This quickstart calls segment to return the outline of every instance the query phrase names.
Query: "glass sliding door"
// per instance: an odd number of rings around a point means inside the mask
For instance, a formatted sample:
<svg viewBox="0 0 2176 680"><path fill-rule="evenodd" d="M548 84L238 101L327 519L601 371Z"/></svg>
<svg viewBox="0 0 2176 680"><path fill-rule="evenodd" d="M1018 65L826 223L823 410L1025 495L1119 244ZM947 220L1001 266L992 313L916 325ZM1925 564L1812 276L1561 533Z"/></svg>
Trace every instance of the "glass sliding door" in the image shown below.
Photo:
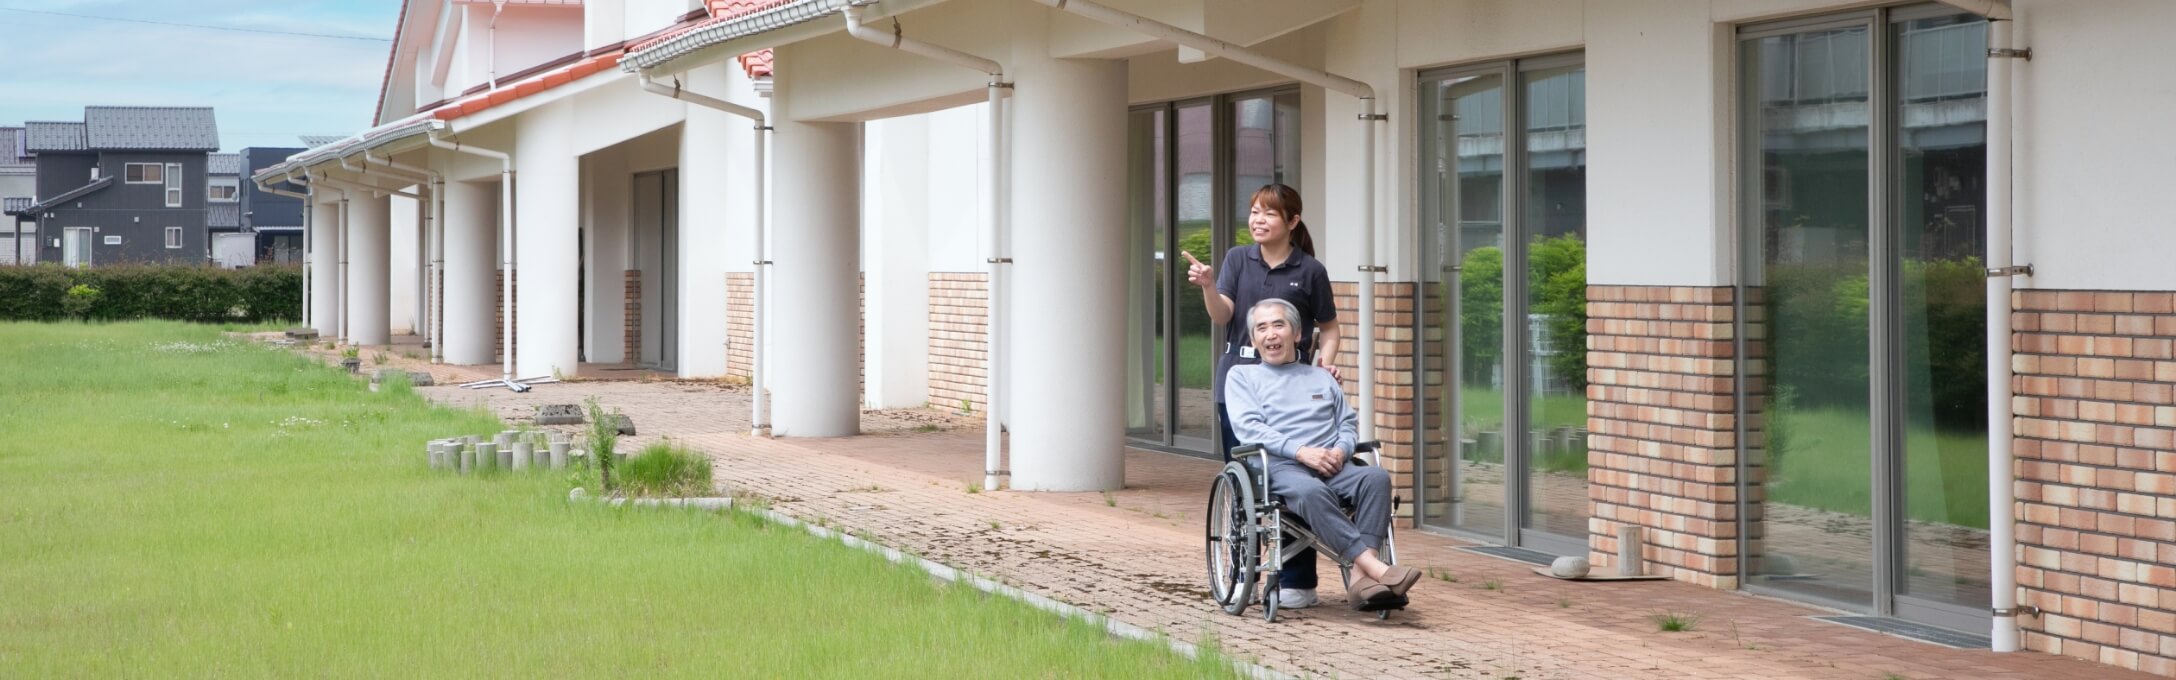
<svg viewBox="0 0 2176 680"><path fill-rule="evenodd" d="M1287 89L1138 107L1131 112L1129 138L1129 219L1128 434L1135 443L1217 457L1217 422L1211 384L1223 341L1221 327L1210 320L1199 289L1186 280L1186 253L1220 268L1225 250L1251 242L1244 224L1247 198L1264 183L1279 182L1299 187L1299 98L1296 90Z"/></svg>
<svg viewBox="0 0 2176 680"><path fill-rule="evenodd" d="M1587 522L1585 367L1584 71L1577 54L1430 73L1420 83L1421 211L1423 250L1418 383L1423 386L1420 427L1420 522L1429 526L1549 552L1585 553Z"/></svg>
<svg viewBox="0 0 2176 680"><path fill-rule="evenodd" d="M1898 298L1901 405L1901 573L1896 590L1898 613L1961 628L1973 622L1943 621L1942 604L1985 613L1992 604L1988 544L1986 328L1981 215L1985 208L1985 24L1976 17L1948 15L1891 21L1896 127L1891 215L1899 238Z"/></svg>
<svg viewBox="0 0 2176 680"><path fill-rule="evenodd" d="M1983 248L1985 80L1984 23L1944 7L1927 6L1873 11L1741 32L1741 130L1745 133L1740 312L1748 369L1742 378L1746 515L1758 521L1746 542L1746 584L1836 606L1964 629L1984 625L1988 603Z"/></svg>
<svg viewBox="0 0 2176 680"><path fill-rule="evenodd" d="M1562 546L1567 551L1584 552L1588 513L1586 425L1586 270L1584 69L1577 62L1525 70L1521 73L1524 171L1521 222L1527 244L1525 261L1526 335L1528 358L1524 361L1527 409L1524 427L1529 463L1525 467L1527 497L1522 525L1547 535L1577 539L1577 546Z"/></svg>

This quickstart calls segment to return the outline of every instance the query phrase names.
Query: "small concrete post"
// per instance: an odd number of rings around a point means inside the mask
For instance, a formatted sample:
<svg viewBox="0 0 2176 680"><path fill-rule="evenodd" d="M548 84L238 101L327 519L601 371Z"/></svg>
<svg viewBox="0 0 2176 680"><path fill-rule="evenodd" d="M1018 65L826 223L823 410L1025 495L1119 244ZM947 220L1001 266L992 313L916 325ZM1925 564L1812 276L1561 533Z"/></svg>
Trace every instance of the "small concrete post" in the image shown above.
<svg viewBox="0 0 2176 680"><path fill-rule="evenodd" d="M439 441L433 440L426 443L426 455L428 467L432 469L439 469L441 462L441 445Z"/></svg>
<svg viewBox="0 0 2176 680"><path fill-rule="evenodd" d="M1641 542L1641 527L1635 525L1623 524L1618 527L1618 546L1617 556L1619 576L1644 576L1643 552Z"/></svg>
<svg viewBox="0 0 2176 680"><path fill-rule="evenodd" d="M456 464L457 472L464 475L473 473L476 466L476 444L472 441L464 441L458 448Z"/></svg>
<svg viewBox="0 0 2176 680"><path fill-rule="evenodd" d="M551 442L549 446L549 464L551 469L563 469L567 467L570 441L562 437Z"/></svg>
<svg viewBox="0 0 2176 680"><path fill-rule="evenodd" d="M499 457L497 443L486 442L475 445L477 465L476 469L480 471L493 469L497 464Z"/></svg>
<svg viewBox="0 0 2176 680"><path fill-rule="evenodd" d="M533 458L533 443L524 439L514 443L509 468L516 471L527 470Z"/></svg>

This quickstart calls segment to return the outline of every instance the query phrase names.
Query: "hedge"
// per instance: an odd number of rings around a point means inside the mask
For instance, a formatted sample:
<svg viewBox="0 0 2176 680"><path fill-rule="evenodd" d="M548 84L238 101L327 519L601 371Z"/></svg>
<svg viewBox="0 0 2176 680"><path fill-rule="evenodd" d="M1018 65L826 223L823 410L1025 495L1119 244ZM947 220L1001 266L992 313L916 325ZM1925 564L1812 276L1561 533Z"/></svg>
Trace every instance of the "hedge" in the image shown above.
<svg viewBox="0 0 2176 680"><path fill-rule="evenodd" d="M263 322L300 319L302 280L299 266L260 266L238 269L168 265L106 265L90 268L69 268L53 264L0 268L0 321L53 321L65 319L116 320L151 318L199 322Z"/></svg>

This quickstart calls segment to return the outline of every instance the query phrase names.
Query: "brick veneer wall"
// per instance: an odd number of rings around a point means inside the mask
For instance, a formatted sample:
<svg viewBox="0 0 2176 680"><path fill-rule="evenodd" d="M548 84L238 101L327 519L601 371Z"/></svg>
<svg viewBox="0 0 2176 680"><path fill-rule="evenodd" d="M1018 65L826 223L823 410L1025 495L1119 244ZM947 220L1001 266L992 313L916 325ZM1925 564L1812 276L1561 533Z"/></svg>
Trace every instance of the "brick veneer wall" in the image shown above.
<svg viewBox="0 0 2176 680"><path fill-rule="evenodd" d="M495 275L493 287L495 303L493 314L493 338L496 361L503 362L508 355L509 349L506 342L505 324L506 318L505 311L511 302L506 299L505 274L504 270L500 270ZM514 322L518 330L518 306L515 310ZM515 282L515 297L518 301L518 276Z"/></svg>
<svg viewBox="0 0 2176 680"><path fill-rule="evenodd" d="M630 364L640 363L642 340L641 271L634 269L624 270L625 286L624 290L623 349L623 362Z"/></svg>
<svg viewBox="0 0 2176 680"><path fill-rule="evenodd" d="M986 413L984 364L987 346L987 274L979 272L933 272L928 275L928 400L937 408L957 410L962 401L973 405L974 412Z"/></svg>
<svg viewBox="0 0 2176 680"><path fill-rule="evenodd" d="M1375 283L1376 322L1375 347L1375 438L1383 444L1380 453L1383 466L1392 476L1394 493L1403 500L1394 519L1401 528L1413 526L1415 493L1414 454L1417 401L1414 364L1416 353L1414 305L1418 284L1407 282ZM1334 363L1339 367L1347 395L1357 409L1359 332L1358 313L1358 282L1333 281L1332 287L1344 339Z"/></svg>
<svg viewBox="0 0 2176 680"><path fill-rule="evenodd" d="M726 375L752 378L754 321L753 317L754 285L753 274L748 272L730 272L726 274L727 356Z"/></svg>
<svg viewBox="0 0 2176 680"><path fill-rule="evenodd" d="M1737 460L1733 388L1733 289L1727 287L1589 286L1587 290L1590 557L1598 569L1615 563L1618 526L1628 524L1642 527L1648 571L1710 587L1737 588Z"/></svg>
<svg viewBox="0 0 2176 680"><path fill-rule="evenodd" d="M2015 453L2020 602L2044 610L2041 616L2020 618L2026 648L2176 677L2176 292L2024 291L2013 295Z"/></svg>

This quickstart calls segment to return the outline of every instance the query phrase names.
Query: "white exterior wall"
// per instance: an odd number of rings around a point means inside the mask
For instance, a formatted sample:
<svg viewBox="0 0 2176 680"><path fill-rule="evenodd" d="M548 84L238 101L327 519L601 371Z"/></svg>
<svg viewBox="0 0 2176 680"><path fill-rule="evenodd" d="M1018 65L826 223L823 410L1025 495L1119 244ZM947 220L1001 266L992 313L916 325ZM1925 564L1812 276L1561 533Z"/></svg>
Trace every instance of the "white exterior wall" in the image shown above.
<svg viewBox="0 0 2176 680"><path fill-rule="evenodd" d="M2176 86L2165 66L2176 62L2176 45L2165 38L2167 27L2176 26L2176 5L2160 2L2110 0L2090 3L2034 1L2017 6L2016 45L2033 49L2033 60L2017 63L2015 177L2018 195L2015 204L2016 262L2034 264L2036 275L2018 280L2018 287L2176 291L2176 268L2169 265L2176 219L2163 198L2176 180L2176 170L2160 160L2176 155L2176 139L2166 134L2168 111L2176 107Z"/></svg>
<svg viewBox="0 0 2176 680"><path fill-rule="evenodd" d="M953 179L930 174L931 152L938 142L932 133L928 114L869 122L865 126L861 215L862 269L865 282L864 323L866 359L863 404L872 408L917 407L926 401L928 368L927 247L931 231L948 226L931 222L931 206L938 202L929 194L934 185L955 183Z"/></svg>
<svg viewBox="0 0 2176 680"><path fill-rule="evenodd" d="M584 42L584 17L580 5L561 6L508 4L498 17L495 31L493 27L494 7L489 4L456 5L468 13L460 31L453 68L449 72L444 91L449 94L462 92L474 86L489 83L494 73L503 81L513 74L581 50Z"/></svg>
<svg viewBox="0 0 2176 680"><path fill-rule="evenodd" d="M418 326L417 308L419 239L417 232L420 221L420 204L416 199L392 195L389 199L390 248L389 253L389 320L391 332L396 335L415 333ZM410 187L404 190L415 191L420 187Z"/></svg>

